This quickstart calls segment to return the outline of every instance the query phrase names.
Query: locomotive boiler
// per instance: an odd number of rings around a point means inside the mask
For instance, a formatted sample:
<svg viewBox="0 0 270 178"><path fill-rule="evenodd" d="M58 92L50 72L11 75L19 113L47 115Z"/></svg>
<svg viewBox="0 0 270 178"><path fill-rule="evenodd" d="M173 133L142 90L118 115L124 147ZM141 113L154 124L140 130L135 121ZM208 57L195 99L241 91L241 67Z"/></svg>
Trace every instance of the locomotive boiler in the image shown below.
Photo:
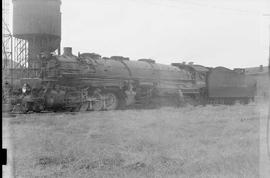
<svg viewBox="0 0 270 178"><path fill-rule="evenodd" d="M189 71L174 66L155 63L153 59L141 59L137 61L132 61L127 58L120 56L114 56L107 58L94 53L84 53L77 56L73 55L71 48L65 48L63 55L57 56L43 56L41 60L43 60L42 79L34 82L37 87L32 87L33 93L30 92L27 96L31 95L40 96L38 102L27 97L27 100L21 99L24 112L31 111L39 111L41 107L47 110L53 110L66 109L74 111L101 110L112 110L129 106L138 105L148 106L152 104L156 106L173 103L179 105L184 102L186 97L190 97L194 98L200 95L200 89ZM27 83L26 78L23 83ZM42 102L40 98L43 98Z"/></svg>

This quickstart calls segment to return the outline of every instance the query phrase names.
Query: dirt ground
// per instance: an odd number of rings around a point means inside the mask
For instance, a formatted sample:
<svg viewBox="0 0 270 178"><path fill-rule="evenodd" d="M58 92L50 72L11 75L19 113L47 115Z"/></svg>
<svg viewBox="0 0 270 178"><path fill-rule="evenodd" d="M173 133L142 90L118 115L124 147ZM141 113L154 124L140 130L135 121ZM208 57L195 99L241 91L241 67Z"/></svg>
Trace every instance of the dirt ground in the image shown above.
<svg viewBox="0 0 270 178"><path fill-rule="evenodd" d="M79 113L53 113L18 115L14 117L3 117L4 146L8 147L8 160L9 166L4 167L4 176L29 177L125 177L143 177L147 178L152 177L250 177L259 177L260 173L260 117L267 115L267 105L260 105L251 104L247 105L221 106L201 106L197 107L189 106L182 108L165 108L150 110L133 110Z"/></svg>

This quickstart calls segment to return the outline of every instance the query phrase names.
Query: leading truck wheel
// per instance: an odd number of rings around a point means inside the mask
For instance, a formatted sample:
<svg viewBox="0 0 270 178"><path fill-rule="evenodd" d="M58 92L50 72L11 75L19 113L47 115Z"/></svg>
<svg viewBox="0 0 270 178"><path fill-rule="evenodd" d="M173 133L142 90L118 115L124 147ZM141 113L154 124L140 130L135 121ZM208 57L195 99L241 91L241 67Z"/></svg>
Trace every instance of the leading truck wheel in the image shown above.
<svg viewBox="0 0 270 178"><path fill-rule="evenodd" d="M112 92L109 92L104 94L105 98L105 108L103 109L108 110L113 110L117 109L119 102L119 100L116 94Z"/></svg>
<svg viewBox="0 0 270 178"><path fill-rule="evenodd" d="M38 112L38 113L44 110L44 108L43 104L38 103L34 103L34 104L33 108L34 112Z"/></svg>
<svg viewBox="0 0 270 178"><path fill-rule="evenodd" d="M20 111L24 114L26 114L30 109L30 104L27 102L22 102L21 105Z"/></svg>

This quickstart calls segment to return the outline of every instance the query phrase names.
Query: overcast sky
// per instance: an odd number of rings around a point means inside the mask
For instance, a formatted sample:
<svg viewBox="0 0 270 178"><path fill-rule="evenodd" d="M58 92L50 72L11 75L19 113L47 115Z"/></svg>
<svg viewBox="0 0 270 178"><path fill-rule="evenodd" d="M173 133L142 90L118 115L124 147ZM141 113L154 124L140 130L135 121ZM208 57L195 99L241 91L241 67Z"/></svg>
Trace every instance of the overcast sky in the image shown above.
<svg viewBox="0 0 270 178"><path fill-rule="evenodd" d="M78 51L83 52L94 52L109 57L113 55L119 55L129 57L133 60L141 58L151 58L160 63L167 63L189 61L208 66L223 66L231 68L240 67L258 66L261 64L267 65L269 37L267 23L269 24L269 20L261 14L269 12L270 6L268 0L62 0L61 13L62 11L62 47L67 46L71 46L76 55Z"/></svg>

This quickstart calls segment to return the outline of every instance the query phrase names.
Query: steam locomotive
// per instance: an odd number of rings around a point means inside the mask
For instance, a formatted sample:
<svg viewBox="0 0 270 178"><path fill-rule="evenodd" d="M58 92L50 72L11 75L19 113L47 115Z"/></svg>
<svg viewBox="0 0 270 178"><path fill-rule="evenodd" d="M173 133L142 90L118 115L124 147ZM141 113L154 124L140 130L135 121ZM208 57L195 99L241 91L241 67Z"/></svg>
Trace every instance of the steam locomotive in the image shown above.
<svg viewBox="0 0 270 178"><path fill-rule="evenodd" d="M181 63L174 63L171 65L158 64L153 59L141 59L137 61L132 61L127 58L120 56L114 56L107 58L94 53L84 53L77 56L73 55L71 48L64 48L64 54L59 56L49 55L41 56L42 66L41 78L27 78L21 79L22 87L20 97L16 99L15 103L19 104L23 113L30 111L39 112L45 110L53 110L88 111L113 110L126 107L141 106L145 107L150 106L157 107L163 105L171 104L179 106L187 103L198 104L215 103L230 104L238 100L245 102L254 99L256 91L256 82L246 78L244 74L221 67L215 68L209 68L198 65L188 65Z"/></svg>

